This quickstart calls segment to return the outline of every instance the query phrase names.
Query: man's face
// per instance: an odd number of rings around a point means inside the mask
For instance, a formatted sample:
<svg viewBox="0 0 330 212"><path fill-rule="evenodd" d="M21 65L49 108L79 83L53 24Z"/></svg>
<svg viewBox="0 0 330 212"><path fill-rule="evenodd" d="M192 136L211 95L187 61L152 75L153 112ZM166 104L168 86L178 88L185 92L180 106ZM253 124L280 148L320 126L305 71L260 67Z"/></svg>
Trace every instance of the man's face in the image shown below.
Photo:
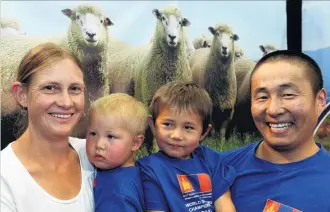
<svg viewBox="0 0 330 212"><path fill-rule="evenodd" d="M313 133L319 114L323 110L325 103L325 90L320 91L315 97L313 93L311 82L308 77L307 73L300 65L289 63L285 61L279 61L277 62L267 62L259 67L252 76L251 87L252 106L251 111L256 126L262 135L266 144L272 148L278 150L290 150L295 148L308 142L314 142L313 137Z"/></svg>

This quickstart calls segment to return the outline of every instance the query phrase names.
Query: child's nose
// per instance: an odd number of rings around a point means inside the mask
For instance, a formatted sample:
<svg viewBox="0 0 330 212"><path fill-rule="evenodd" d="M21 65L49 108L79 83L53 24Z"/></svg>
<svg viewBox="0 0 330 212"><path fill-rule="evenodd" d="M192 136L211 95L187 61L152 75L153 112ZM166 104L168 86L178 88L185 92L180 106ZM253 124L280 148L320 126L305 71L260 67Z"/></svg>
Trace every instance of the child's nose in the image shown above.
<svg viewBox="0 0 330 212"><path fill-rule="evenodd" d="M183 140L183 133L181 129L179 128L175 128L177 129L174 129L171 135L171 139L176 140L174 141L179 141Z"/></svg>

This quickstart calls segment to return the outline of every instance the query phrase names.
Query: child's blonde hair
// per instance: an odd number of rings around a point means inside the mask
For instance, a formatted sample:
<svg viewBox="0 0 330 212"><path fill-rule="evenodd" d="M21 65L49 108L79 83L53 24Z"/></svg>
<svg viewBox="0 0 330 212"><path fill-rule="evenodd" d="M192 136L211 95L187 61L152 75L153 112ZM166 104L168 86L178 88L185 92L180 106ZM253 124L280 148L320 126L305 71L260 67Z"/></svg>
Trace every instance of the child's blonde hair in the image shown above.
<svg viewBox="0 0 330 212"><path fill-rule="evenodd" d="M89 109L89 116L92 112L101 115L113 114L120 115L123 120L128 131L134 135L139 135L142 134L143 136L147 125L148 111L145 105L131 96L123 93L115 93L110 95L105 96L98 99L92 103Z"/></svg>

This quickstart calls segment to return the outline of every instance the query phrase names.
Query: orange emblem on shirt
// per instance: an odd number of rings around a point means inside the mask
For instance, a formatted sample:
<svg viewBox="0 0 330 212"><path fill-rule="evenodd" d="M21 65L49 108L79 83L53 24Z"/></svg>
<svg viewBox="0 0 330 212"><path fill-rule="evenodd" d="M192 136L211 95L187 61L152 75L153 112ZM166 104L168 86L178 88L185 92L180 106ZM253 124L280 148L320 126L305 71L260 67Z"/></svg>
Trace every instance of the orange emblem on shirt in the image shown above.
<svg viewBox="0 0 330 212"><path fill-rule="evenodd" d="M186 175L177 175L177 176L180 186L182 193L186 193L194 191L194 189L191 183Z"/></svg>

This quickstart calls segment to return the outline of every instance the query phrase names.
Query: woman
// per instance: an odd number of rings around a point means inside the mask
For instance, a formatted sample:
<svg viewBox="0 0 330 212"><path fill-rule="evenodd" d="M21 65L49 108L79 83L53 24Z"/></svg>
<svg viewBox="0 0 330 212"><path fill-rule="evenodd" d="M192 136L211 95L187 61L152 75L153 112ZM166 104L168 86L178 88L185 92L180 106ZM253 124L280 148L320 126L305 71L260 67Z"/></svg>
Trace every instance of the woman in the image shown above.
<svg viewBox="0 0 330 212"><path fill-rule="evenodd" d="M93 168L87 160L84 140L69 137L72 130L84 113L84 77L78 60L65 50L52 43L45 43L31 49L25 56L20 63L17 75L17 80L12 85L12 92L18 102L22 107L23 114L27 117L27 128L21 136L1 151L1 212L11 211L20 212L42 212L49 211L59 212L74 211L85 212L94 211L93 194Z"/></svg>

